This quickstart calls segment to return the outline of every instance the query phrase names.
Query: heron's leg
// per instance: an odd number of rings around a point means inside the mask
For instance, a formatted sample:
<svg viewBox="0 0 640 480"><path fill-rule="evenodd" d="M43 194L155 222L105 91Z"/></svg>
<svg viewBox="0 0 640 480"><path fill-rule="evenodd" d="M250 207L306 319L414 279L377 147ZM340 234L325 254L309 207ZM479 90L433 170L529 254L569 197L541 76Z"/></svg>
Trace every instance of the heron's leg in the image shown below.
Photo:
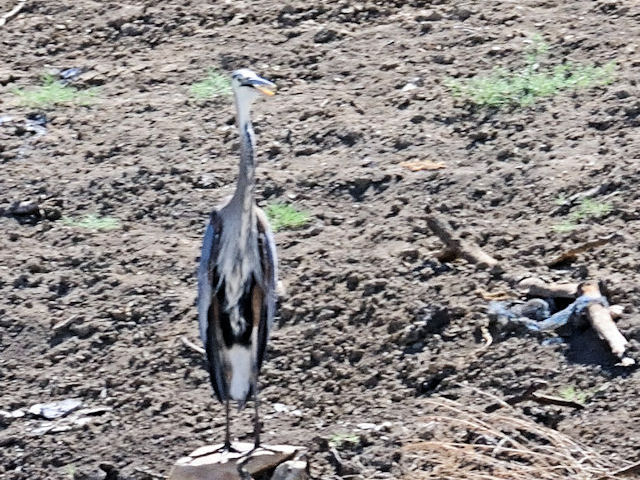
<svg viewBox="0 0 640 480"><path fill-rule="evenodd" d="M226 421L225 439L225 443L224 446L225 450L230 451L232 450L230 436L230 412L229 401L228 397L225 401Z"/></svg>
<svg viewBox="0 0 640 480"><path fill-rule="evenodd" d="M266 447L261 444L261 429L259 411L259 405L258 386L257 375L255 375L253 380L254 402L254 447L250 453L260 448L260 449L273 452L274 453L281 453L281 451L276 450Z"/></svg>
<svg viewBox="0 0 640 480"><path fill-rule="evenodd" d="M260 428L259 411L258 390L257 375L254 375L253 383L254 403L254 448L246 453L246 458L242 461L238 463L238 472L243 480L252 478L244 468L252 457L251 454L260 447Z"/></svg>
<svg viewBox="0 0 640 480"><path fill-rule="evenodd" d="M257 375L254 375L253 385L254 395L254 406L255 410L254 419L254 449L260 448L260 429L259 410L258 387Z"/></svg>

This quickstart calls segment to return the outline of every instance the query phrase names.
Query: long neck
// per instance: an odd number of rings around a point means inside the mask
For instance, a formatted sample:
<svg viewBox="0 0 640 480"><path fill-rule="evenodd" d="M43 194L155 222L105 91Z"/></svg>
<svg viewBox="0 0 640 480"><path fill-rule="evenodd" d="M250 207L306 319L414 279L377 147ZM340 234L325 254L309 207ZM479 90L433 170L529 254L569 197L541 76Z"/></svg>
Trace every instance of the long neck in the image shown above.
<svg viewBox="0 0 640 480"><path fill-rule="evenodd" d="M241 209L241 215L243 222L248 222L252 213L253 201L253 196L255 181L255 142L253 129L251 124L249 108L250 106L249 102L236 97L237 119L237 124L240 136L240 152L239 173L236 190L233 196L232 202L236 203Z"/></svg>

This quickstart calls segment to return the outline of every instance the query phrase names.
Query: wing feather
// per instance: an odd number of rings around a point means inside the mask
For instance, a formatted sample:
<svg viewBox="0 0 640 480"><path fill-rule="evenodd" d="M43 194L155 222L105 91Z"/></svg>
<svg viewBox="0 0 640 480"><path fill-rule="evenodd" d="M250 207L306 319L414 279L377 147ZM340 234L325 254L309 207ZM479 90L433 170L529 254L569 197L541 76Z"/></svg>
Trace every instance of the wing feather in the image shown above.
<svg viewBox="0 0 640 480"><path fill-rule="evenodd" d="M216 261L219 253L222 223L217 209L211 213L210 221L205 232L198 273L198 310L200 335L205 347L211 383L219 401L223 401L226 396L226 384L224 380L223 364L220 355L222 341L220 327L220 306L216 294L216 290L218 286L218 277L216 269Z"/></svg>
<svg viewBox="0 0 640 480"><path fill-rule="evenodd" d="M275 307L277 296L276 292L277 276L277 256L272 232L266 216L261 209L257 209L258 239L259 254L262 268L262 273L261 286L263 291L262 306L262 310L258 327L258 335L257 356L256 360L258 371L259 371L263 362L267 343L275 315Z"/></svg>

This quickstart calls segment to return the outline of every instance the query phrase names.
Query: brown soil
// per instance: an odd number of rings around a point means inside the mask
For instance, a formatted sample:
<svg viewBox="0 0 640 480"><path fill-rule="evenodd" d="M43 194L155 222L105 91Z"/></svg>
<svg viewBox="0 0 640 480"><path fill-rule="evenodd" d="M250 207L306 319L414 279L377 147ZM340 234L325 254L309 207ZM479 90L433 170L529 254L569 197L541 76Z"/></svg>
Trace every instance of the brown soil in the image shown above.
<svg viewBox="0 0 640 480"><path fill-rule="evenodd" d="M609 299L628 309L619 324L635 355L640 339L640 221L640 142L639 127L640 7L625 1L378 1L260 2L136 1L127 6L114 2L29 0L21 13L1 28L0 109L0 138L0 353L1 411L27 410L33 404L76 397L87 407L106 407L81 424L42 433L45 421L34 416L0 417L0 477L4 479L100 478L117 468L120 479L147 479L167 473L173 461L201 445L222 440L224 413L213 397L200 356L182 344L181 336L197 342L195 271L208 211L234 188L238 146L230 99L198 101L189 96L189 86L214 66L227 71L247 65L279 84L279 95L256 104L254 116L260 156L258 202L288 201L312 213L310 227L276 234L285 290L261 379L266 441L309 446L314 478L398 478L415 467L405 460L401 446L424 434L422 418L433 411L427 400L439 394L469 402L458 387L464 382L502 398L520 392L537 379L548 380L547 394L570 387L590 395L584 410L524 403L516 408L532 420L555 429L614 459L637 461L640 425L640 377L636 369L621 369L588 329L574 331L560 344L543 346L543 336L501 333L491 325L478 289L494 292L512 287L500 273L478 269L463 261L440 263L434 257L442 245L425 227L425 207L435 210L514 271L570 281L592 278L607 280ZM552 47L547 62L617 62L613 84L543 100L531 107L490 112L452 97L443 81L521 64L528 35L539 32ZM12 89L37 84L43 71L83 67L76 87L100 86L99 99L91 106L62 106L47 110L45 135L24 123L36 111L18 105ZM553 230L568 214L554 201L600 186L596 199L614 206L604 218L586 220L571 234ZM572 246L617 231L624 238L581 255L575 262L550 270L545 261ZM82 217L89 213L119 218L121 229L95 232L65 224L59 217ZM251 409L232 414L236 438L251 439ZM413 172L399 165L405 160L444 161L444 170ZM10 207L21 200L38 203L40 211L17 216ZM343 463L336 462L328 446L344 436L357 436L358 442L337 441ZM495 342L485 349L481 331L489 326ZM73 317L70 326L53 330L52 326ZM0 14L18 2L6 1Z"/></svg>

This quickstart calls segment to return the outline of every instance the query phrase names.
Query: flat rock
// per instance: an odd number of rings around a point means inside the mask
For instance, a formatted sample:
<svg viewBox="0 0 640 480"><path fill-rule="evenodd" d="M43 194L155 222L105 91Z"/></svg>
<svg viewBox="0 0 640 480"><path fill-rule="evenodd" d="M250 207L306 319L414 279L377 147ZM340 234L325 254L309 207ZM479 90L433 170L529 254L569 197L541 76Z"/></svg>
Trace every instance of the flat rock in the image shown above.
<svg viewBox="0 0 640 480"><path fill-rule="evenodd" d="M304 451L303 447L284 445L267 445L252 452L253 443L236 442L231 445L237 452L222 451L223 444L200 447L189 455L178 460L172 470L168 480L242 480L241 469L252 476L262 474L273 469L297 456ZM287 478L306 478L304 477L283 477ZM306 472L306 462L302 461L305 465Z"/></svg>
<svg viewBox="0 0 640 480"><path fill-rule="evenodd" d="M29 408L29 413L38 416L40 416L46 419L55 419L63 416L79 408L82 404L82 400L75 398L65 399L65 400L46 403L35 404Z"/></svg>
<svg viewBox="0 0 640 480"><path fill-rule="evenodd" d="M271 480L306 480L309 478L308 467L308 463L304 460L292 460L281 463L275 470Z"/></svg>

